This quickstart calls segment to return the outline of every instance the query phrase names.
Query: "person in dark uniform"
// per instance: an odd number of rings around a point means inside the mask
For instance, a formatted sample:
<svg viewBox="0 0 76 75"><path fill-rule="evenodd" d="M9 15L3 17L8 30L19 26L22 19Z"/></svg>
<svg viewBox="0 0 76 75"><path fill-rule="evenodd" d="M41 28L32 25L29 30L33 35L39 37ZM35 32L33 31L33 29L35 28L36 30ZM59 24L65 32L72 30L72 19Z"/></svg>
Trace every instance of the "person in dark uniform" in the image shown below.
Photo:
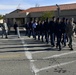
<svg viewBox="0 0 76 75"><path fill-rule="evenodd" d="M25 25L26 30L26 34L24 35L28 35L29 34L28 30L29 32L28 27L29 29L29 25L28 21Z"/></svg>
<svg viewBox="0 0 76 75"><path fill-rule="evenodd" d="M33 21L32 20L29 24L29 26L30 30L28 31L30 31L29 36L30 38L32 36L33 32L33 27L32 29L33 25Z"/></svg>
<svg viewBox="0 0 76 75"><path fill-rule="evenodd" d="M51 44L54 48L55 44L55 26L56 18L54 17L51 18L53 19L49 22L50 34L50 38Z"/></svg>
<svg viewBox="0 0 76 75"><path fill-rule="evenodd" d="M44 39L43 41L44 33L45 33L44 30L45 32L44 28L45 30L44 25L44 21L42 21L41 28L41 39L43 43Z"/></svg>
<svg viewBox="0 0 76 75"><path fill-rule="evenodd" d="M62 35L63 35L62 39L62 43L65 47L66 45L66 19L64 18L62 18L61 23L62 28L61 26L62 30Z"/></svg>
<svg viewBox="0 0 76 75"><path fill-rule="evenodd" d="M17 33L17 28L18 26L16 22L15 22L14 26L15 32L16 35Z"/></svg>
<svg viewBox="0 0 76 75"><path fill-rule="evenodd" d="M36 41L36 26L38 25L37 20L35 20L32 26L33 30L33 37Z"/></svg>
<svg viewBox="0 0 76 75"><path fill-rule="evenodd" d="M49 42L49 28L48 19L47 17L44 23L44 27L45 33L45 38L47 45Z"/></svg>
<svg viewBox="0 0 76 75"><path fill-rule="evenodd" d="M40 36L41 30L41 21L39 21L37 27L36 27L38 38L38 40L40 40Z"/></svg>
<svg viewBox="0 0 76 75"><path fill-rule="evenodd" d="M57 37L57 42L56 47L59 47L59 52L61 49L61 38L62 34L61 23L61 19L57 18L56 20L55 27L55 33Z"/></svg>

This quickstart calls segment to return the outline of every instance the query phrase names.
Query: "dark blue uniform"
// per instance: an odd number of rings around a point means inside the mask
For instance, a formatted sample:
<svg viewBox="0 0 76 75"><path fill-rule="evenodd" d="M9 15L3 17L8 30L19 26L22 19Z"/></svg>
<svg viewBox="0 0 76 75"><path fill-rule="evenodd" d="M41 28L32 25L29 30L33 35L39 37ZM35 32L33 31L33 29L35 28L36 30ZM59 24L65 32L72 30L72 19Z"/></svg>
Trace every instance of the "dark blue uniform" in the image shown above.
<svg viewBox="0 0 76 75"><path fill-rule="evenodd" d="M49 43L49 26L48 21L45 21L44 24L45 36L46 42Z"/></svg>
<svg viewBox="0 0 76 75"><path fill-rule="evenodd" d="M61 27L63 36L62 43L65 47L66 45L66 27L65 18L63 18L61 24L62 29Z"/></svg>
<svg viewBox="0 0 76 75"><path fill-rule="evenodd" d="M60 48L58 49L61 50L61 43L60 45L61 41L62 31L61 23L59 22L59 18L58 18L55 25L55 33L57 37L57 42L56 46Z"/></svg>
<svg viewBox="0 0 76 75"><path fill-rule="evenodd" d="M38 38L38 40L40 40L41 28L41 20L36 27Z"/></svg>
<svg viewBox="0 0 76 75"><path fill-rule="evenodd" d="M50 33L50 37L51 45L54 46L55 46L55 22L54 21L50 21L49 24Z"/></svg>

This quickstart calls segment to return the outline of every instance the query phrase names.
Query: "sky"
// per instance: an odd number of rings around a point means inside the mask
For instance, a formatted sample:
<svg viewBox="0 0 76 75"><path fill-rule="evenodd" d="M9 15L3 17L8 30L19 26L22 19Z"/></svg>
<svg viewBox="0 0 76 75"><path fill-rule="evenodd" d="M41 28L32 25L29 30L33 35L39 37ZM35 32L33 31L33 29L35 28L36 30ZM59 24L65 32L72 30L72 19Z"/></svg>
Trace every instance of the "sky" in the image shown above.
<svg viewBox="0 0 76 75"><path fill-rule="evenodd" d="M25 9L25 10L32 7L35 7L36 5L41 6L49 6L59 4L57 5L63 4L76 3L76 0L1 0L0 3L0 14L4 15L9 13L17 9Z"/></svg>

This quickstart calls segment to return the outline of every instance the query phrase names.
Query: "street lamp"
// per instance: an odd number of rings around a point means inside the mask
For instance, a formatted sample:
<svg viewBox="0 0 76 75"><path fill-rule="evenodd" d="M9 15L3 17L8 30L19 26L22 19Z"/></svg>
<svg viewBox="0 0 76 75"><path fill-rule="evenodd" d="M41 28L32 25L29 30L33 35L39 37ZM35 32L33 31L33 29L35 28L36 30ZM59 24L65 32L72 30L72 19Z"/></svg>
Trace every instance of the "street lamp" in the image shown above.
<svg viewBox="0 0 76 75"><path fill-rule="evenodd" d="M60 15L60 9L59 5L56 4L57 8L58 18Z"/></svg>

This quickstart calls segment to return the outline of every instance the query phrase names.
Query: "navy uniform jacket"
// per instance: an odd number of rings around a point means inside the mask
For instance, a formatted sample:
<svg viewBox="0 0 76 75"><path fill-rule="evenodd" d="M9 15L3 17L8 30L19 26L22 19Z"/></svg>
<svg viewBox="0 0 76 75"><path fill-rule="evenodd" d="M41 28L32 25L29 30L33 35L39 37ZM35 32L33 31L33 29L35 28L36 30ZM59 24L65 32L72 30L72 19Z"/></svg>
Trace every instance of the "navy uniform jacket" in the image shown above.
<svg viewBox="0 0 76 75"><path fill-rule="evenodd" d="M61 23L56 22L55 25L55 34L58 35L62 34L62 28Z"/></svg>
<svg viewBox="0 0 76 75"><path fill-rule="evenodd" d="M61 25L62 33L65 33L66 31L66 26L65 22L61 22Z"/></svg>
<svg viewBox="0 0 76 75"><path fill-rule="evenodd" d="M37 31L41 31L41 23L37 25L36 28Z"/></svg>
<svg viewBox="0 0 76 75"><path fill-rule="evenodd" d="M41 24L41 32L44 32L45 31L44 24Z"/></svg>
<svg viewBox="0 0 76 75"><path fill-rule="evenodd" d="M55 22L54 21L50 21L49 23L49 27L50 33L54 33L55 31Z"/></svg>
<svg viewBox="0 0 76 75"><path fill-rule="evenodd" d="M48 22L44 22L44 28L45 32L49 31L49 26Z"/></svg>
<svg viewBox="0 0 76 75"><path fill-rule="evenodd" d="M14 24L14 29L17 29L18 25L16 24Z"/></svg>

